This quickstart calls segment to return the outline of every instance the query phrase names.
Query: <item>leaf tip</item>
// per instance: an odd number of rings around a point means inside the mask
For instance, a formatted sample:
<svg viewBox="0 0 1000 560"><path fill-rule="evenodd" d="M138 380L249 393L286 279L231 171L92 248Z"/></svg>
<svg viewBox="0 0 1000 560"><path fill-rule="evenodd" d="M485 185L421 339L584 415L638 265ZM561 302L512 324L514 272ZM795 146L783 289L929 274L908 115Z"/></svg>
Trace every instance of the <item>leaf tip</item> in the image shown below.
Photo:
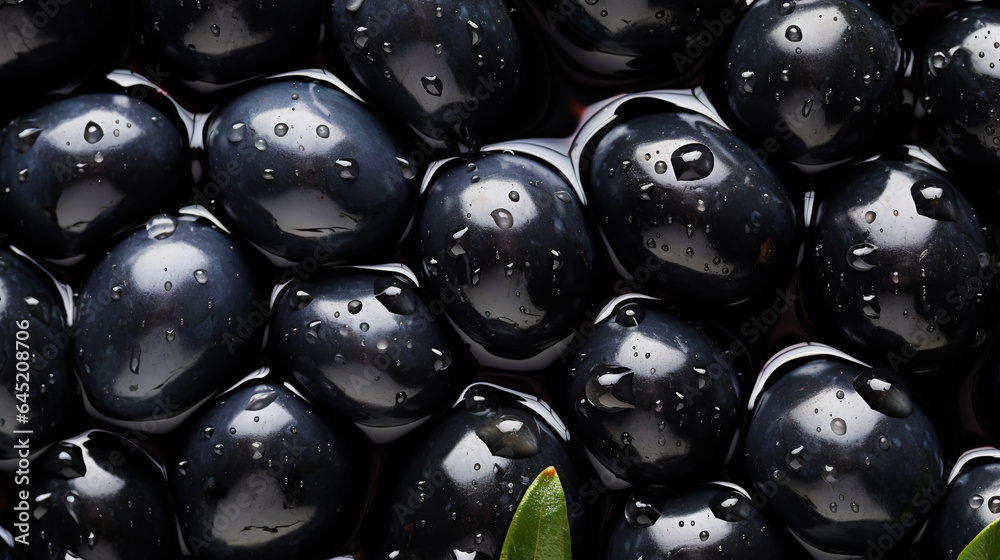
<svg viewBox="0 0 1000 560"><path fill-rule="evenodd" d="M555 477L556 475L556 471L554 466L550 466L546 468L540 474L540 476L548 478Z"/></svg>

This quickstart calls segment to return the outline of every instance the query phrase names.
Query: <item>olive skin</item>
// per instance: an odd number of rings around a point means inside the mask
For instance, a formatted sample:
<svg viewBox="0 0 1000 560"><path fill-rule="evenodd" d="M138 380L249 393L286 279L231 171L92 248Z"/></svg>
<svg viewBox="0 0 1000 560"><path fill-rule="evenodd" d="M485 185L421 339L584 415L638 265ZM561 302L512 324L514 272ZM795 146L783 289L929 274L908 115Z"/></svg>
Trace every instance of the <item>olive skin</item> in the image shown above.
<svg viewBox="0 0 1000 560"><path fill-rule="evenodd" d="M534 157L489 152L466 160L455 160L432 178L419 224L418 250L422 275L432 296L441 300L450 318L473 340L495 355L513 358L531 356L571 334L571 328L581 317L595 291L595 251L579 200L564 177Z"/></svg>
<svg viewBox="0 0 1000 560"><path fill-rule="evenodd" d="M174 194L190 172L187 157L186 134L152 105L125 94L94 93L79 95L50 103L10 121L0 133L0 216L16 244L31 254L52 259L66 259L105 248L113 235L146 219L150 213Z"/></svg>
<svg viewBox="0 0 1000 560"><path fill-rule="evenodd" d="M729 110L732 122L739 124L755 145L775 142L782 157L801 164L829 164L863 153L876 145L880 134L890 128L902 103L902 82L906 59L893 27L864 2L853 0L769 0L751 5L737 28L726 52L721 81L722 105Z"/></svg>
<svg viewBox="0 0 1000 560"><path fill-rule="evenodd" d="M272 330L278 357L320 405L362 424L376 426L396 426L417 420L436 411L450 393L454 372L449 327L431 313L410 281L397 273L342 269L301 282L288 290L276 304Z"/></svg>
<svg viewBox="0 0 1000 560"><path fill-rule="evenodd" d="M592 157L580 177L614 255L631 276L644 274L642 291L647 294L709 302L735 303L759 293L778 273L792 267L799 236L795 203L778 176L766 165L761 163L751 148L722 127L700 114L666 112L624 117L596 143Z"/></svg>
<svg viewBox="0 0 1000 560"><path fill-rule="evenodd" d="M994 238L981 213L969 202L959 185L929 165L906 158L896 160L888 157L848 168L820 194L815 219L809 235L802 285L802 302L815 329L846 340L863 359L902 372L926 371L945 366L983 342L995 313Z"/></svg>
<svg viewBox="0 0 1000 560"><path fill-rule="evenodd" d="M993 462L977 466L961 474L952 482L930 527L934 557L944 560L956 560L963 549L984 529L991 523L1000 517L1000 463Z"/></svg>
<svg viewBox="0 0 1000 560"><path fill-rule="evenodd" d="M255 349L261 334L240 332L261 299L250 260L230 239L209 225L161 214L150 219L144 229L133 233L108 253L94 268L80 293L76 317L75 361L86 396L97 411L117 420L161 420L175 417L233 381L235 370Z"/></svg>
<svg viewBox="0 0 1000 560"><path fill-rule="evenodd" d="M320 262L335 262L369 256L372 252L389 249L397 242L411 219L416 198L415 169L402 156L408 152L400 141L373 113L348 95L325 84L295 80L266 82L235 98L213 113L205 132L210 184L205 187L206 193L218 189L224 212L237 232L272 254L297 263L310 257Z"/></svg>
<svg viewBox="0 0 1000 560"><path fill-rule="evenodd" d="M30 493L33 498L29 553L31 558L45 560L68 557L122 560L141 558L172 560L180 556L174 517L161 467L145 451L123 436L100 430L94 430L53 445L32 463Z"/></svg>
<svg viewBox="0 0 1000 560"><path fill-rule="evenodd" d="M42 0L23 0L15 2L5 2L0 14L0 29L4 29L4 40L0 42L0 85L5 91L0 96L7 97L12 90L15 96L29 91L42 92L69 84L89 73L108 69L122 57L125 44L121 29L127 26L131 11L128 3L122 0L58 0L54 2Z"/></svg>
<svg viewBox="0 0 1000 560"><path fill-rule="evenodd" d="M384 531L378 542L381 548L375 558L405 560L449 560L453 558L498 558L512 518L528 486L547 466L555 467L565 494L570 521L571 539L579 554L588 504L581 499L578 472L563 446L564 442L545 421L498 389L485 386L474 386L466 391L463 401L431 431L405 460L399 476L389 484L382 515Z"/></svg>
<svg viewBox="0 0 1000 560"><path fill-rule="evenodd" d="M746 437L746 467L754 488L768 496L767 510L807 542L826 553L869 555L868 548L878 544L890 525L898 532L893 542L901 545L911 542L933 509L933 501L918 499L942 484L943 459L939 438L924 412L914 403L904 383L890 371L818 356L793 368L764 390L755 406Z"/></svg>
<svg viewBox="0 0 1000 560"><path fill-rule="evenodd" d="M721 463L729 450L739 417L740 400L739 381L720 344L701 330L701 326L642 302L629 302L618 306L607 320L600 322L578 350L569 370L568 393L570 408L581 438L591 453L611 472L630 483L638 485L676 484L680 480Z"/></svg>
<svg viewBox="0 0 1000 560"><path fill-rule="evenodd" d="M80 389L74 377L66 346L68 332L64 304L53 288L51 280L42 276L42 271L24 259L4 249L0 249L0 362L0 437L0 460L18 458L18 436L14 430L30 430L32 447L37 450L56 439L59 432L81 411L78 400ZM18 408L27 406L27 423L18 421Z"/></svg>
<svg viewBox="0 0 1000 560"><path fill-rule="evenodd" d="M732 0L714 0L696 4L674 0L658 0L651 2L624 0L603 3L577 0L542 0L537 3L544 23L563 52L586 73L603 79L638 78L653 78L659 83L678 83L701 70L712 51L712 44L733 27L748 6Z"/></svg>
<svg viewBox="0 0 1000 560"><path fill-rule="evenodd" d="M621 510L616 509L605 556L608 560L622 558L669 558L675 555L694 560L706 559L751 560L765 556L778 559L793 558L779 528L771 524L745 494L727 486L712 484L702 484L674 493L651 489L639 490L630 494Z"/></svg>
<svg viewBox="0 0 1000 560"><path fill-rule="evenodd" d="M465 141L491 132L503 124L515 103L524 78L521 74L523 53L520 40L506 2L502 0L424 2L416 0L334 0L330 11L328 48L346 65L365 93L386 111L434 140Z"/></svg>
<svg viewBox="0 0 1000 560"><path fill-rule="evenodd" d="M944 161L956 169L972 168L971 176L979 179L982 175L1000 171L1000 136L997 132L997 111L1000 107L1000 59L994 46L996 39L994 32L1000 33L1000 9L991 5L965 5L944 17L931 32L923 47L920 63L923 71L924 95L922 102L927 112L923 119L923 141Z"/></svg>
<svg viewBox="0 0 1000 560"><path fill-rule="evenodd" d="M163 78L219 85L226 85L258 76L284 68L292 61L305 57L318 46L324 9L320 0L295 0L289 1L263 0L256 2L237 0L196 0L184 2L165 2L158 0L143 0L137 3L137 22L140 27L140 55L149 59Z"/></svg>
<svg viewBox="0 0 1000 560"><path fill-rule="evenodd" d="M366 487L367 451L347 425L336 424L315 413L307 403L283 386L263 380L240 386L205 407L183 427L170 481L178 508L179 520L188 545L197 556L214 559L248 558L257 560L293 557L326 557L342 544L353 526L354 500Z"/></svg>

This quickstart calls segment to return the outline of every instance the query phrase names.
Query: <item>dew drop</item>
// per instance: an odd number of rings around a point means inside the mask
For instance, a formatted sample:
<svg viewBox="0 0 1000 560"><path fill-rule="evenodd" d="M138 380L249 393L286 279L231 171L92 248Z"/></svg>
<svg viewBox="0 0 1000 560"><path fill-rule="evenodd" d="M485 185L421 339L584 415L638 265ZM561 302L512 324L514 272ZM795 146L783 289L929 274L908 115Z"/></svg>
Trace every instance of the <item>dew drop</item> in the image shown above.
<svg viewBox="0 0 1000 560"><path fill-rule="evenodd" d="M704 179L710 175L714 168L714 155L708 147L699 143L690 143L682 146L673 152L671 159L671 164L679 181L688 181Z"/></svg>
<svg viewBox="0 0 1000 560"><path fill-rule="evenodd" d="M624 514L627 523L633 527L638 528L646 528L652 526L660 517L659 509L652 504L651 496L647 496L645 492L637 492L631 496L626 504Z"/></svg>
<svg viewBox="0 0 1000 560"><path fill-rule="evenodd" d="M870 243L859 243L849 248L847 255L847 262L852 269L862 272L866 272L873 269L877 266L866 261L865 259L877 251L878 247Z"/></svg>
<svg viewBox="0 0 1000 560"><path fill-rule="evenodd" d="M257 138L254 143L254 147L259 151L266 151L268 147L266 140L262 138Z"/></svg>
<svg viewBox="0 0 1000 560"><path fill-rule="evenodd" d="M792 42L798 42L802 40L802 34L801 30L798 26L792 25L786 28L785 35L786 39Z"/></svg>
<svg viewBox="0 0 1000 560"><path fill-rule="evenodd" d="M100 126L92 121L87 123L85 128L84 137L85 141L90 144L95 144L103 138L104 132Z"/></svg>
<svg viewBox="0 0 1000 560"><path fill-rule="evenodd" d="M846 422L840 418L834 418L831 422L831 429L836 435L841 436L846 435L847 426Z"/></svg>
<svg viewBox="0 0 1000 560"><path fill-rule="evenodd" d="M279 137L284 137L287 133L289 129L288 125L284 123L277 123L274 128L274 133Z"/></svg>
<svg viewBox="0 0 1000 560"><path fill-rule="evenodd" d="M235 122L230 128L227 134L227 137L230 142L236 143L240 142L245 138L246 132L246 124L242 122Z"/></svg>
<svg viewBox="0 0 1000 560"><path fill-rule="evenodd" d="M481 33L479 25L474 22L470 20L466 22L468 29L472 46L478 46L482 40Z"/></svg>
<svg viewBox="0 0 1000 560"><path fill-rule="evenodd" d="M510 229L513 225L513 216L509 211L503 208L498 208L491 212L491 216L492 216L496 225L502 229Z"/></svg>
<svg viewBox="0 0 1000 560"><path fill-rule="evenodd" d="M433 96L441 96L443 89L443 83L437 75L429 75L421 78L421 82L424 89L427 93Z"/></svg>
<svg viewBox="0 0 1000 560"><path fill-rule="evenodd" d="M208 280L208 274L206 270L202 269L198 269L193 272L194 279L200 284L206 284Z"/></svg>
<svg viewBox="0 0 1000 560"><path fill-rule="evenodd" d="M349 180L354 180L358 178L359 170L356 160L349 158L342 158L335 161L335 165L337 166L339 175L342 179Z"/></svg>
<svg viewBox="0 0 1000 560"><path fill-rule="evenodd" d="M981 495L975 494L970 497L968 501L969 505L972 509L976 509L980 508L983 504L985 500Z"/></svg>
<svg viewBox="0 0 1000 560"><path fill-rule="evenodd" d="M316 127L316 132L317 136L324 139L330 137L330 131L328 125L321 124Z"/></svg>

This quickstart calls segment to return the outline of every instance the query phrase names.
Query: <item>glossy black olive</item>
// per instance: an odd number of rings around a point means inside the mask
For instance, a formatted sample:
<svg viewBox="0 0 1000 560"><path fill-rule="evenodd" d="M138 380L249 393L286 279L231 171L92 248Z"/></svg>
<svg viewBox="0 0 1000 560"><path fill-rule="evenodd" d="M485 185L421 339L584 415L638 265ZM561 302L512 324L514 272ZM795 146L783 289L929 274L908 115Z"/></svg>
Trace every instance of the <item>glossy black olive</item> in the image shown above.
<svg viewBox="0 0 1000 560"><path fill-rule="evenodd" d="M324 84L300 81L278 81L263 84L230 101L214 113L205 131L209 165L209 183L202 188L207 196L217 192L234 229L253 243L278 256L297 262L311 257L319 262L334 262L368 256L374 251L389 248L399 239L411 218L417 190L413 180L416 169L403 157L408 153L404 146L374 114L346 94Z"/></svg>
<svg viewBox="0 0 1000 560"><path fill-rule="evenodd" d="M752 297L770 282L778 272L790 268L797 248L798 230L795 203L776 174L747 145L707 117L688 113L655 113L623 118L599 139L581 177L610 247L627 273L641 282L644 293L710 302L733 303Z"/></svg>
<svg viewBox="0 0 1000 560"><path fill-rule="evenodd" d="M442 302L449 315L469 337L495 355L509 357L530 356L571 334L571 326L580 319L595 290L595 252L579 200L565 178L540 161L526 156L492 153L454 162L434 177L419 224L419 252L423 274L432 295Z"/></svg>
<svg viewBox="0 0 1000 560"><path fill-rule="evenodd" d="M927 498L944 486L942 452L938 436L922 410L914 403L903 381L886 369L871 368L826 357L818 357L796 365L762 392L755 406L746 439L746 466L755 489L767 496L767 509L808 543L827 553L883 555L879 538L892 530L890 549L898 545L902 549L912 541L931 512L935 502Z"/></svg>
<svg viewBox="0 0 1000 560"><path fill-rule="evenodd" d="M988 321L995 316L994 242L983 215L969 202L959 185L935 169L918 161L883 159L851 167L821 194L807 247L808 259L802 284L803 302L816 329L848 340L863 359L899 371L928 370L946 365L982 342L989 328Z"/></svg>
<svg viewBox="0 0 1000 560"><path fill-rule="evenodd" d="M324 406L362 424L374 426L390 426L406 424L436 411L450 391L455 370L452 366L453 354L445 320L432 314L409 279L396 273L343 269L289 286L276 305L272 334L278 356L301 384Z"/></svg>
<svg viewBox="0 0 1000 560"><path fill-rule="evenodd" d="M239 362L259 349L260 333L244 328L261 307L266 310L267 300L258 292L254 271L245 255L224 235L212 227L185 218L157 215L149 220L145 228L130 235L97 264L80 293L76 322L75 359L83 388L92 405L103 415L122 420L161 420L175 417L232 381Z"/></svg>
<svg viewBox="0 0 1000 560"><path fill-rule="evenodd" d="M71 558L97 558L109 560L127 560L139 558L172 560L179 556L175 521L162 469L146 452L124 437L113 433L95 430L53 445L31 464L31 488L30 557L34 559Z"/></svg>
<svg viewBox="0 0 1000 560"><path fill-rule="evenodd" d="M740 396L738 379L719 342L714 340L697 325L638 300L618 305L607 320L599 324L578 350L569 370L568 395L580 436L594 456L614 474L633 484L648 485L671 484L722 463L731 445L739 416Z"/></svg>
<svg viewBox="0 0 1000 560"><path fill-rule="evenodd" d="M0 215L16 244L31 254L56 259L63 259L106 248L111 236L145 219L161 203L174 193L189 170L186 158L186 133L150 104L123 94L96 93L75 96L51 103L11 121L0 133Z"/></svg>

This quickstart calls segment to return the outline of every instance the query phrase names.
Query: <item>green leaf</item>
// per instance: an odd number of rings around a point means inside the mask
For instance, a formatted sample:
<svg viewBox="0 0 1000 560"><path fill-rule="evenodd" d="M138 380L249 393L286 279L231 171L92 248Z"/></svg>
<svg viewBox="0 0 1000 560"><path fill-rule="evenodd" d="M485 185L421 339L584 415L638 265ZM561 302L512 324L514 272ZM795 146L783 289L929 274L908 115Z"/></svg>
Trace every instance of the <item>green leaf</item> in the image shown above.
<svg viewBox="0 0 1000 560"><path fill-rule="evenodd" d="M1000 519L997 519L981 531L958 556L958 560L992 560L1000 558Z"/></svg>
<svg viewBox="0 0 1000 560"><path fill-rule="evenodd" d="M565 495L559 478L554 467L550 466L541 472L528 488L515 513L505 539L499 560L572 560L569 523Z"/></svg>

